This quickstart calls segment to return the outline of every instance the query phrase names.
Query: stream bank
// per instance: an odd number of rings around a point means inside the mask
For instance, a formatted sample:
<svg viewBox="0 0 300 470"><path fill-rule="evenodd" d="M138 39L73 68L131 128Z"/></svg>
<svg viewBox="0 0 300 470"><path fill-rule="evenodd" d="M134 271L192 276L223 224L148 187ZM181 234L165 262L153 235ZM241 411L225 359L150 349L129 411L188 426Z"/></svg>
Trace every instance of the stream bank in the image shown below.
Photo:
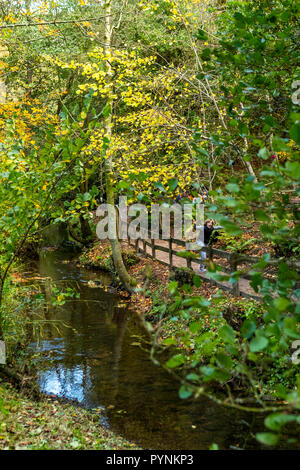
<svg viewBox="0 0 300 470"><path fill-rule="evenodd" d="M41 278L45 279L43 286L48 306L43 314L46 322L43 336L40 342L31 342L31 349L37 356L37 382L42 392L52 396L75 400L83 406L99 415L101 424L113 431L117 435L122 435L129 442L133 441L143 448L160 450L169 449L209 449L213 442L221 449L240 448L260 448L255 438L255 433L263 428L263 420L249 413L243 413L219 407L206 398L181 400L178 395L178 385L170 375L151 361L147 348L139 347L141 340L145 335L138 316L130 309L124 299L109 288L110 278L102 274L79 268L74 261L65 259L65 254L47 251L41 256L37 269ZM68 288L76 286L81 298L71 298L63 305L52 306L51 302L50 287L52 283Z"/></svg>
<svg viewBox="0 0 300 470"><path fill-rule="evenodd" d="M179 384L166 372L152 363L149 353L142 338L146 338L140 319L141 312L155 325L160 317L159 307L168 301L169 270L150 259L151 276L145 291L130 298L113 286L111 274L96 270L89 264L88 269L83 268L74 254L70 255L55 249L43 249L40 254L39 261L32 265L28 281L35 281L31 292L43 294L46 306L40 308L40 320L44 323L41 341L33 339L30 345L31 357L35 357L37 375L36 383L41 391L59 402L60 398L77 402L91 412L98 415L101 425L124 437L126 442L135 442L145 449L209 449L214 442L221 449L256 449L261 447L255 439L256 432L264 430L263 417L218 406L205 398L182 400L178 397ZM128 269L139 278L141 284L147 282L148 260L141 258ZM80 295L68 298L63 302L53 302L54 287L58 299L62 296L57 291L76 290ZM186 328L185 324L170 322L166 318L163 333L169 335L173 327ZM93 258L101 262L101 245L92 248ZM203 316L203 328L217 327L209 324L209 319ZM207 297L213 295L215 287L210 291L205 287ZM199 286L199 295L204 287ZM133 305L139 314L132 310Z"/></svg>
<svg viewBox="0 0 300 470"><path fill-rule="evenodd" d="M82 408L67 403L63 404L59 401L45 396L39 400L30 398L14 388L11 384L0 382L0 450L119 450L133 450L140 449L136 445L115 434L101 424L99 415Z"/></svg>

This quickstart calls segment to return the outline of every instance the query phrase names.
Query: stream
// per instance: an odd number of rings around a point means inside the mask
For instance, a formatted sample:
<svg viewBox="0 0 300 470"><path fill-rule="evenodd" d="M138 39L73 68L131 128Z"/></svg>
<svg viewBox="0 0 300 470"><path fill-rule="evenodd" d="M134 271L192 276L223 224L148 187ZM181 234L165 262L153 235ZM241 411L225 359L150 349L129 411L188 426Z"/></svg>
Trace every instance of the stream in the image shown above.
<svg viewBox="0 0 300 470"><path fill-rule="evenodd" d="M52 251L42 251L37 267L40 276L48 279L42 285L50 307L42 314L46 321L40 341L31 343L32 350L38 353L38 382L41 390L48 394L75 400L100 415L101 423L115 432L147 449L170 450L186 450L209 449L212 443L217 443L220 449L252 449L261 447L254 438L255 432L264 430L262 419L247 413L242 413L219 406L205 398L182 400L178 397L178 385L170 375L151 361L148 352L133 344L144 334L138 318L117 295L111 293L107 287L110 281L110 276L85 270L68 261L67 255ZM68 300L63 306L52 306L50 302L50 285L53 281L59 288L76 287L80 293L80 298Z"/></svg>

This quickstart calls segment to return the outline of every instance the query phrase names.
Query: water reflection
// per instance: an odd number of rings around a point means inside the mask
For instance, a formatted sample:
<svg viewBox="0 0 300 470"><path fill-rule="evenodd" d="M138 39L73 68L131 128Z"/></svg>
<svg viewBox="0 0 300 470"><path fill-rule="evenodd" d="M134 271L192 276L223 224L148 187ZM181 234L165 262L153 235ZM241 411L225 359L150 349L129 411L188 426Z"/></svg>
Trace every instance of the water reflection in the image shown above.
<svg viewBox="0 0 300 470"><path fill-rule="evenodd" d="M56 280L64 280L68 286L76 284L80 292L80 299L73 300L60 307L51 307L46 314L48 320L56 319L71 327L61 326L59 333L50 323L46 329L45 338L35 347L43 352L40 366L39 381L41 389L49 393L77 400L90 408L99 409L103 421L117 432L147 448L166 449L208 449L212 442L216 442L220 448L228 449L232 444L244 449L258 446L251 433L254 418L250 415L226 410L205 399L194 401L183 401L178 398L178 386L169 375L151 363L148 354L132 344L137 339L133 336L142 334L137 318L121 305L119 298L99 288L90 288L87 281L97 275L77 270L73 265L64 264L50 256L41 258L39 269L42 276L48 276ZM46 295L51 296L50 282L45 287Z"/></svg>
<svg viewBox="0 0 300 470"><path fill-rule="evenodd" d="M77 399L79 401L84 401L84 381L85 375L83 370L78 366L67 370L59 364L55 369L47 372L41 377L40 382L42 389L56 395L63 396L67 398Z"/></svg>

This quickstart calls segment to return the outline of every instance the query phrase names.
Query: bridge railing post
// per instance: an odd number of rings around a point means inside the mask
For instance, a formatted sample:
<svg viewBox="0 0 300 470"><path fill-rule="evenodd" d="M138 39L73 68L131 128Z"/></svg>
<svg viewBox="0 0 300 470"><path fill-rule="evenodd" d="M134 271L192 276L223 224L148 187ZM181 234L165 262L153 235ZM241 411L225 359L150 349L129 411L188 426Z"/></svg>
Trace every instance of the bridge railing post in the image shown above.
<svg viewBox="0 0 300 470"><path fill-rule="evenodd" d="M173 262L172 247L172 238L170 238L169 241L169 263L171 269L173 266Z"/></svg>
<svg viewBox="0 0 300 470"><path fill-rule="evenodd" d="M152 258L155 259L155 240L151 238L151 244Z"/></svg>
<svg viewBox="0 0 300 470"><path fill-rule="evenodd" d="M235 253L233 253L230 258L230 265L231 273L237 271L238 263L238 255ZM235 297L236 296L240 296L239 279L238 279L233 283L232 292Z"/></svg>

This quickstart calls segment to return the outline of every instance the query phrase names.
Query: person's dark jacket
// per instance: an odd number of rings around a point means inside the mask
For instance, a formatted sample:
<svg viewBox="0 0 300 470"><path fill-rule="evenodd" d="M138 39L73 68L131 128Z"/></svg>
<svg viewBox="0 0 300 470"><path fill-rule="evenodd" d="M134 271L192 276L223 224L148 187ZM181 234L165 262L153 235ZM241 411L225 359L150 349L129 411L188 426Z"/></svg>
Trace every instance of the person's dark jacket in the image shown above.
<svg viewBox="0 0 300 470"><path fill-rule="evenodd" d="M203 243L206 247L208 245L211 238L212 233L216 231L218 229L224 229L222 228L224 227L220 226L209 228L205 225L201 226L196 226L194 223L194 229L200 230L199 234L198 232L197 243L199 246L203 246ZM204 231L204 235L203 233Z"/></svg>
<svg viewBox="0 0 300 470"><path fill-rule="evenodd" d="M214 228L208 228L205 224L204 227L204 242L207 246L210 240L211 235L214 230Z"/></svg>

